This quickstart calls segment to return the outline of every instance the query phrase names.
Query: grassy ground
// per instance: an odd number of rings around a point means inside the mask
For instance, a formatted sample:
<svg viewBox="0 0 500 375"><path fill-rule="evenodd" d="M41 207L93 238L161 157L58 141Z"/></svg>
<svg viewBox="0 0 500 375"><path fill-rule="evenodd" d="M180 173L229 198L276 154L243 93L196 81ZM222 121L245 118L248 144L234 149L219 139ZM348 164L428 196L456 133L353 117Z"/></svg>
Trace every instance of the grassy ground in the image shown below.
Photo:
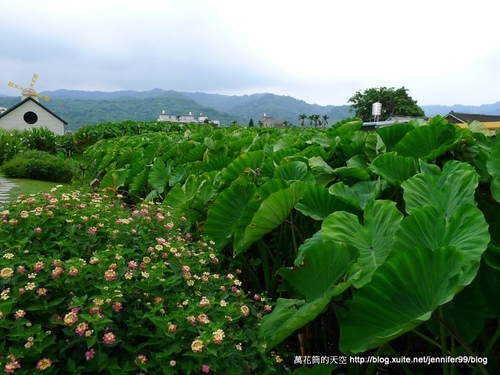
<svg viewBox="0 0 500 375"><path fill-rule="evenodd" d="M5 178L18 186L14 187L8 192L10 197L11 201L15 199L22 194L29 194L41 192L48 192L57 185L70 186L70 184L67 184L28 179L12 178L8 178L2 175Z"/></svg>

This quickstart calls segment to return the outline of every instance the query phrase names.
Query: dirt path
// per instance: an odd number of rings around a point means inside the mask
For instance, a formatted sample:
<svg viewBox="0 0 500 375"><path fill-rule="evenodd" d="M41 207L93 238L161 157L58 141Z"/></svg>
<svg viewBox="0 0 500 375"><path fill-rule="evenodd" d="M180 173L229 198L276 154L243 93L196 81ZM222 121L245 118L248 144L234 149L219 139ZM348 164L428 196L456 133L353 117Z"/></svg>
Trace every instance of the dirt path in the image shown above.
<svg viewBox="0 0 500 375"><path fill-rule="evenodd" d="M17 185L13 183L1 176L0 177L0 208L1 208L7 204L8 204L9 200L9 192L11 188L17 186Z"/></svg>

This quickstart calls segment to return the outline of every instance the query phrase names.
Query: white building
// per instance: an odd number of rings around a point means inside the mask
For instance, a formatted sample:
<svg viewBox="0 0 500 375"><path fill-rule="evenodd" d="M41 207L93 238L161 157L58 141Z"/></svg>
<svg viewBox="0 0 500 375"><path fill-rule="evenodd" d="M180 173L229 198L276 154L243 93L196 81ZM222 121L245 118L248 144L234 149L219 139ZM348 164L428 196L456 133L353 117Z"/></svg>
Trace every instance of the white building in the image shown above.
<svg viewBox="0 0 500 375"><path fill-rule="evenodd" d="M0 114L0 128L8 130L25 130L40 127L46 127L57 135L65 135L65 126L67 126L67 122L55 114L32 97L31 96L24 99L17 104Z"/></svg>
<svg viewBox="0 0 500 375"><path fill-rule="evenodd" d="M178 123L190 123L207 124L211 124L215 126L220 126L220 122L217 120L209 120L208 117L204 116L200 113L200 116L196 118L190 111L188 115L176 115L166 114L164 110L163 110L159 117L157 121L169 122Z"/></svg>

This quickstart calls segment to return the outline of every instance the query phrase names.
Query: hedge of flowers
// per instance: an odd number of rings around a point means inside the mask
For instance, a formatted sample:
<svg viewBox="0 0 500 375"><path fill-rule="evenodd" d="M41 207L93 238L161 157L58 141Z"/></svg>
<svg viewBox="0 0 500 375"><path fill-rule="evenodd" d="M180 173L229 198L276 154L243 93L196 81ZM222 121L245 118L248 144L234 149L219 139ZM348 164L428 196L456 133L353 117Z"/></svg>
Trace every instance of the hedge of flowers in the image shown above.
<svg viewBox="0 0 500 375"><path fill-rule="evenodd" d="M180 232L162 206L153 203L128 208L120 199L76 191L67 193L54 188L50 193L21 197L0 214L0 371L13 374L51 373L55 374L108 373L158 374L223 373L229 374L282 372L282 358L276 353L267 354L257 334L262 316L271 311L273 306L264 295L249 295L243 290L240 270L232 268L213 248L213 244Z"/></svg>

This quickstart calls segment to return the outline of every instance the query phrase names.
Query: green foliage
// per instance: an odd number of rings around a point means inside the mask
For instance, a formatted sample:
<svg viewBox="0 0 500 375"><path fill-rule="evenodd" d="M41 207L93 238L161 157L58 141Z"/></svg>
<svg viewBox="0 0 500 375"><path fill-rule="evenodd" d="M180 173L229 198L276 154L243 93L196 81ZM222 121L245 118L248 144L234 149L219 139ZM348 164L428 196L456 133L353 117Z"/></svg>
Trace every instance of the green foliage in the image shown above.
<svg viewBox="0 0 500 375"><path fill-rule="evenodd" d="M213 243L183 235L160 206L143 204L132 210L125 208L119 199L93 194L58 191L20 198L0 214L0 338L0 365L2 369L14 368L17 374L30 374L45 368L50 372L79 374L86 373L134 374L139 372L161 374L199 374L204 370L216 373L241 374L246 372L263 374L282 373L283 369L279 356L265 354L262 341L257 334L261 318L272 309L272 303L265 294L249 295L241 288L241 271L231 267L213 247Z"/></svg>
<svg viewBox="0 0 500 375"><path fill-rule="evenodd" d="M22 152L30 150L44 151L50 154L56 154L60 152L65 155L70 155L74 153L76 149L71 135L57 135L46 128L32 128L32 129L21 131L16 130L8 131L0 128L0 165Z"/></svg>
<svg viewBox="0 0 500 375"><path fill-rule="evenodd" d="M397 89L393 88L382 87L366 89L362 92L358 91L347 101L351 104L351 109L355 110L355 115L361 118L365 121L369 121L373 120L372 111L372 107L373 103L378 102L382 104L382 112L379 120L385 120L392 116L400 116L423 117L425 112L417 105L417 101L413 100L407 93L408 89L404 87Z"/></svg>
<svg viewBox="0 0 500 375"><path fill-rule="evenodd" d="M58 138L54 133L47 128L36 127L31 129L24 131L20 133L21 141L26 150L35 150L42 151L46 152L50 154L56 154L58 150L58 146L57 142Z"/></svg>
<svg viewBox="0 0 500 375"><path fill-rule="evenodd" d="M492 177L491 186L491 191L492 195L497 202L500 202L500 142L497 143L488 159L487 164L487 168Z"/></svg>
<svg viewBox="0 0 500 375"><path fill-rule="evenodd" d="M121 122L104 122L94 125L86 125L81 127L72 135L76 148L80 153L88 147L100 140L121 137L127 135L136 135L157 132L179 131L183 128L184 124L173 124L166 122L149 122L127 121Z"/></svg>
<svg viewBox="0 0 500 375"><path fill-rule="evenodd" d="M495 184L498 140L482 133L459 128L440 117L380 129L370 133L361 131L362 119L346 119L325 130L308 127L272 128L216 128L197 125L173 126L164 132L133 133L137 128L132 124L125 124L133 134L120 136L123 129L102 126L84 153L87 168L85 184L97 177L101 193L123 198L135 207L145 201L186 232L199 231L214 242L213 250L216 257L241 270L245 289L258 293L265 289L273 299L279 297L275 310L263 320L259 337L266 342L268 352L288 347L295 353L334 355L355 353L440 356L448 350L454 356L465 353L492 359L493 350L498 350L497 335L500 309L495 297L498 290L500 223ZM459 303L471 290L482 294L473 300L478 306ZM463 330L457 325L468 316L482 320ZM408 374L426 371L423 365L401 366ZM434 346L436 334L441 338L441 349ZM456 371L468 371L462 364ZM467 344L457 333L467 336Z"/></svg>
<svg viewBox="0 0 500 375"><path fill-rule="evenodd" d="M8 177L17 178L25 178L55 182L70 182L75 174L76 170L76 166L73 161L55 156L43 151L27 151L17 155L0 167L1 172Z"/></svg>
<svg viewBox="0 0 500 375"><path fill-rule="evenodd" d="M359 353L378 346L415 328L422 322L430 319L432 312L439 306L451 300L457 291L457 286L453 279L460 271L460 265L462 258L460 252L453 248L443 248L434 250L423 248L415 248L413 252L397 251L373 276L372 281L356 293L351 304L349 313L341 323L341 330L340 349L345 353Z"/></svg>
<svg viewBox="0 0 500 375"><path fill-rule="evenodd" d="M19 134L21 133L18 131L12 131L10 132L0 128L0 165L7 161L11 159L18 153L24 149Z"/></svg>
<svg viewBox="0 0 500 375"><path fill-rule="evenodd" d="M57 152L62 152L64 155L69 156L73 155L77 152L77 148L72 134L66 134L61 136L57 136Z"/></svg>

